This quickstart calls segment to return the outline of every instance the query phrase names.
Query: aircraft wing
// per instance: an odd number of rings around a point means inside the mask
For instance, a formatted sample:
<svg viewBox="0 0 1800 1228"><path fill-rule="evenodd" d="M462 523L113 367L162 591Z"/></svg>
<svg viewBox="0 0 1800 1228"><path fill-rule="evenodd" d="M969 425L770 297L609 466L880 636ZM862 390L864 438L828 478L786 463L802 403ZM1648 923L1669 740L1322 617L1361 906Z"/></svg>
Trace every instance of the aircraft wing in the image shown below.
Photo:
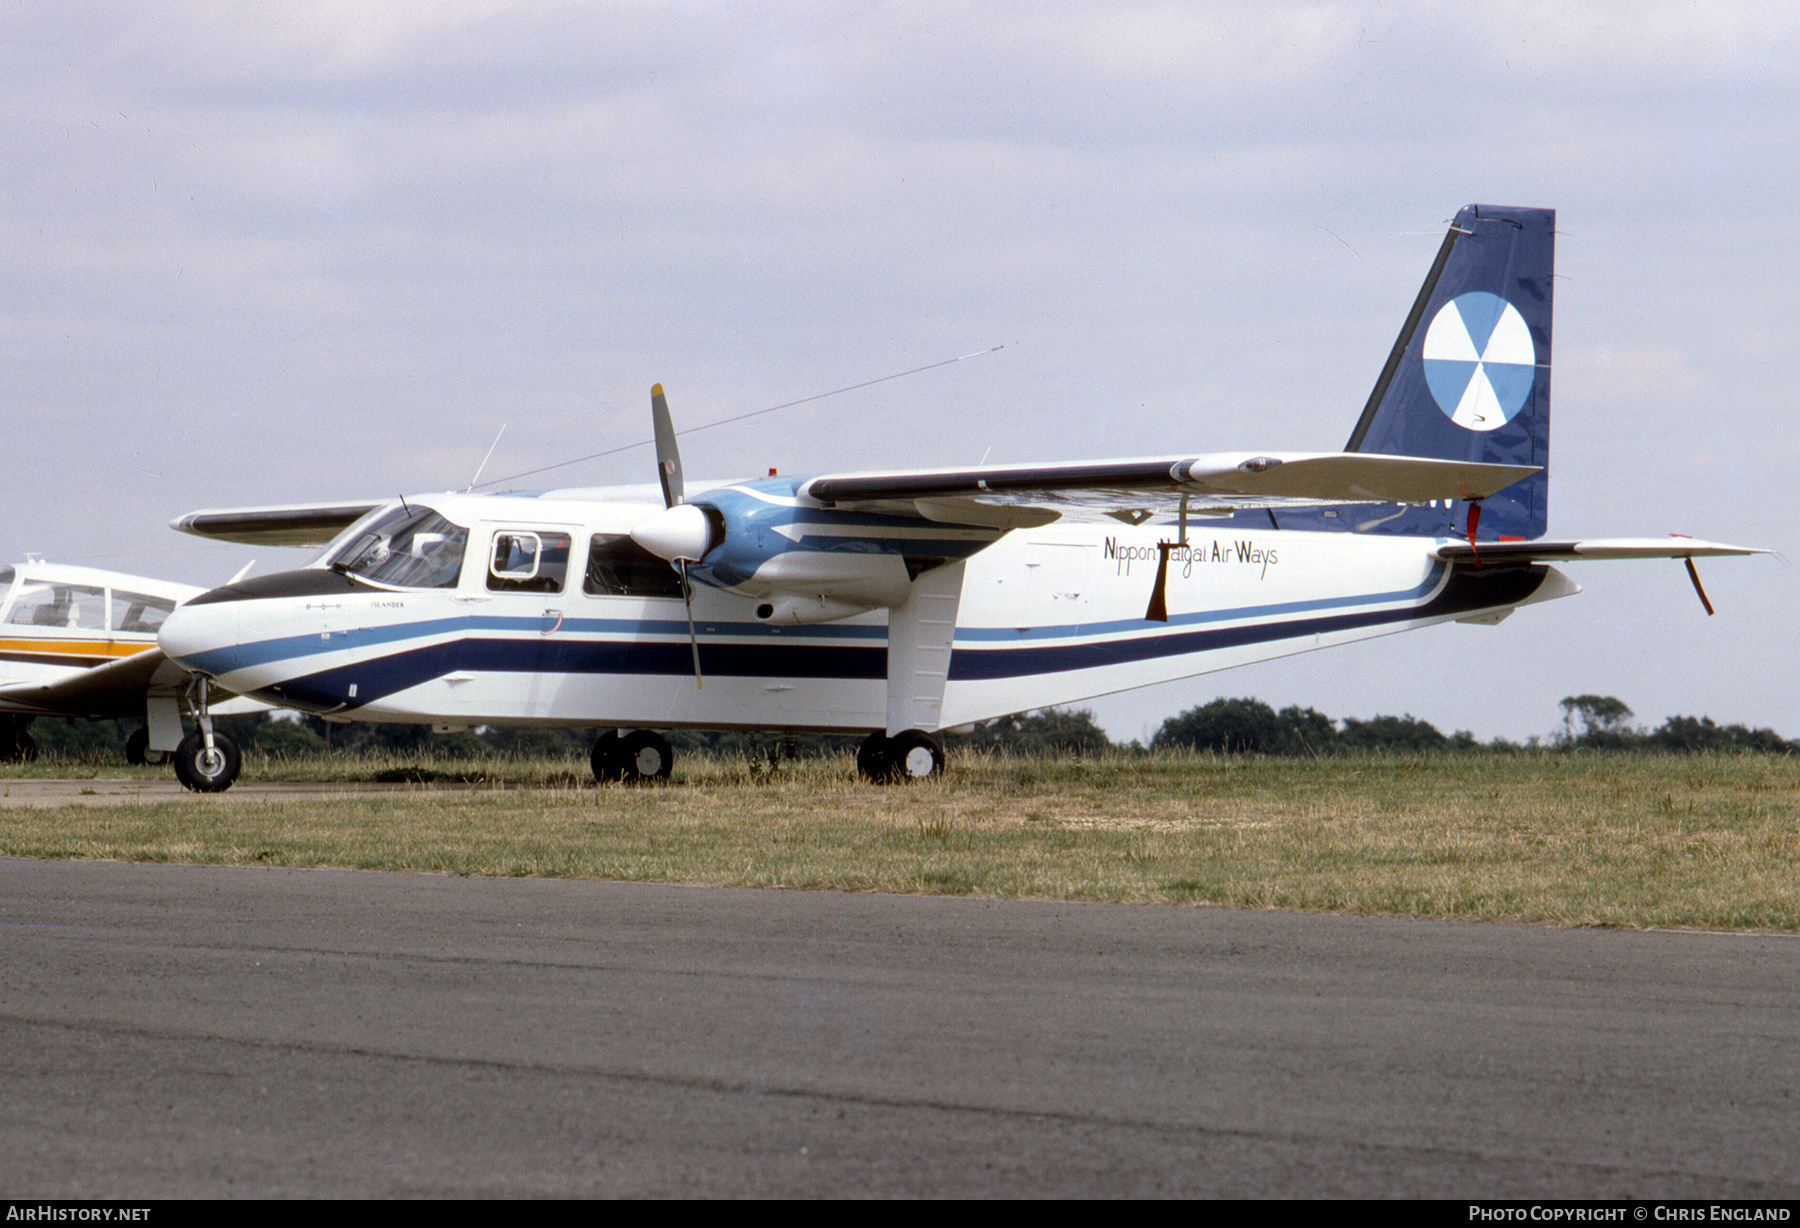
<svg viewBox="0 0 1800 1228"><path fill-rule="evenodd" d="M1193 512L1364 503L1422 504L1437 500L1484 498L1539 471L1534 467L1355 453L1230 453L1188 457L1162 457L1039 465L847 473L819 476L802 483L798 493L841 508L887 510L906 500L946 509L959 505L1028 505L1068 512L1124 513L1127 509L1173 511L1184 499Z"/></svg>
<svg viewBox="0 0 1800 1228"><path fill-rule="evenodd" d="M268 546L325 546L345 529L385 501L311 503L225 509L207 509L189 513L171 522L171 527L180 531L213 540Z"/></svg>
<svg viewBox="0 0 1800 1228"><path fill-rule="evenodd" d="M149 648L49 684L16 684L0 687L0 712L31 716L60 716L99 719L145 719L146 697L153 684L162 687L179 686L188 676L187 671L165 657L160 648ZM218 715L238 715L274 710L272 705L214 687L211 711Z"/></svg>
<svg viewBox="0 0 1800 1228"><path fill-rule="evenodd" d="M1715 543L1679 536L1661 538L1625 538L1580 540L1482 543L1475 547L1460 542L1437 547L1436 557L1448 561L1470 561L1478 558L1483 563L1518 562L1547 562L1604 559L1686 558L1762 554L1768 550Z"/></svg>
<svg viewBox="0 0 1800 1228"><path fill-rule="evenodd" d="M46 684L26 683L0 687L0 711L32 715L51 715L109 719L142 719L145 714L145 695L157 670L167 662L159 648L148 648L140 652L100 665L74 676ZM185 672L168 662L177 675Z"/></svg>

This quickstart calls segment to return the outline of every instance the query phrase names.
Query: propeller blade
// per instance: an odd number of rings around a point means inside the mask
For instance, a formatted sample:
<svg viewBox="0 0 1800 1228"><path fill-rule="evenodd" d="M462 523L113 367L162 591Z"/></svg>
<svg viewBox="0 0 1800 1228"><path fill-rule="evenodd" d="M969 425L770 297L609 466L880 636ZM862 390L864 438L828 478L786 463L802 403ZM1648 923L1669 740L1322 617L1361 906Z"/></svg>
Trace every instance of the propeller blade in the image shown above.
<svg viewBox="0 0 1800 1228"><path fill-rule="evenodd" d="M685 559L678 562L682 583L684 600L690 634L690 639L697 689L703 689L703 679L698 651L697 638L692 608L692 588L687 576L687 563Z"/></svg>
<svg viewBox="0 0 1800 1228"><path fill-rule="evenodd" d="M1687 572L1706 612L1709 616L1713 616L1715 612L1703 588L1694 563L1692 557L1687 557L1685 561Z"/></svg>
<svg viewBox="0 0 1800 1228"><path fill-rule="evenodd" d="M1176 543L1164 541L1158 543L1159 561L1154 587L1144 619L1151 621L1168 622L1166 603L1166 585L1169 556Z"/></svg>
<svg viewBox="0 0 1800 1228"><path fill-rule="evenodd" d="M652 405L654 436L659 478L665 498L665 508L673 507L684 502L684 488L682 471L676 437L662 386L659 382L652 388Z"/></svg>

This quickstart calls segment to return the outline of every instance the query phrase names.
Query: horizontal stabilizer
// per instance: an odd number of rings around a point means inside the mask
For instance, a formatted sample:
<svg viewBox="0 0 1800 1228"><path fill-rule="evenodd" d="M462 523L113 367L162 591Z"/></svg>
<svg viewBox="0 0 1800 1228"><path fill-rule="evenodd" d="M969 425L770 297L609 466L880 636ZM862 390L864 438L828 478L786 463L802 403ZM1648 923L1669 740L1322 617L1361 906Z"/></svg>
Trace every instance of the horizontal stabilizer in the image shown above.
<svg viewBox="0 0 1800 1228"><path fill-rule="evenodd" d="M1621 538L1578 541L1551 541L1482 543L1476 549L1465 543L1442 545L1435 551L1436 557L1448 561L1478 560L1484 564L1507 562L1542 562L1607 559L1687 558L1763 554L1768 550L1715 543L1685 537L1671 536L1662 538Z"/></svg>
<svg viewBox="0 0 1800 1228"><path fill-rule="evenodd" d="M321 547L383 502L327 502L227 509L209 509L189 513L171 522L171 527L179 531L213 540L255 545Z"/></svg>

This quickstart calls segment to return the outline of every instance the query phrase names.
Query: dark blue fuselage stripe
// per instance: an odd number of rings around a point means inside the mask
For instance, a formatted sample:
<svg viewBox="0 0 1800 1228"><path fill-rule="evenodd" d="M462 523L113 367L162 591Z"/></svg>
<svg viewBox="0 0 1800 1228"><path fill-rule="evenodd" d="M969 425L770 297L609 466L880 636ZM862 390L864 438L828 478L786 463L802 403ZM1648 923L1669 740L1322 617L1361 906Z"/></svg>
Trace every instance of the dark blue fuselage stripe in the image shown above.
<svg viewBox="0 0 1800 1228"><path fill-rule="evenodd" d="M1534 593L1544 580L1541 570L1488 571L1486 575L1458 570L1438 596L1420 606L1337 614L1312 618L1251 624L1108 641L999 649L955 649L950 666L950 681L977 681L1074 671L1429 618L1450 616L1478 609L1515 604Z"/></svg>
<svg viewBox="0 0 1800 1228"><path fill-rule="evenodd" d="M405 651L293 679L258 693L264 697L309 708L356 707L455 672L587 675L634 675L693 676L693 657L687 642L614 643L466 638ZM886 647L880 646L747 645L701 642L700 653L704 675L729 676L881 680L886 678ZM354 701L348 696L351 685L357 686Z"/></svg>
<svg viewBox="0 0 1800 1228"><path fill-rule="evenodd" d="M321 710L352 709L454 672L687 677L692 673L692 656L686 642L612 643L539 639L464 638L401 652L297 678L257 693L268 701ZM1094 668L1462 613L1514 604L1532 595L1543 581L1542 569L1494 569L1485 573L1456 570L1443 591L1424 605L1077 644L999 649L955 648L948 677L954 681L981 681ZM805 678L880 681L886 678L886 647L878 646L703 643L699 646L703 673L710 676Z"/></svg>

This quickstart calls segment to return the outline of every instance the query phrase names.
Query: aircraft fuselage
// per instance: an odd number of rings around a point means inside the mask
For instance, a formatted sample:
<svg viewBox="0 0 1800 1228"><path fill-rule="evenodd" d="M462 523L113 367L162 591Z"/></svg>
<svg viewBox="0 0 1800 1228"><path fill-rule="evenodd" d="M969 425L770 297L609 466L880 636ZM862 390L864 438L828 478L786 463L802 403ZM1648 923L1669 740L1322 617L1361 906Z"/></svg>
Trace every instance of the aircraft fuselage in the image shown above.
<svg viewBox="0 0 1800 1228"><path fill-rule="evenodd" d="M659 559L621 559L620 545L658 506L632 502L448 496L432 504L468 536L455 582L425 587L371 582L319 566L216 590L176 611L160 638L167 655L237 693L338 718L437 724L867 731L890 723L889 608L814 622L769 622L770 599L756 574L792 576L794 567L898 565L905 542L882 560L868 540L770 554L762 568L737 575L746 592L694 584L693 615L704 685L697 686L679 577ZM1467 569L1434 558L1442 539L1193 527L1169 558L1166 624L1145 619L1161 541L1173 538L1174 525L1064 522L968 543L961 581L948 600L955 634L938 712L918 728L941 729L1449 620L1498 616L1520 604L1573 590L1549 568Z"/></svg>

